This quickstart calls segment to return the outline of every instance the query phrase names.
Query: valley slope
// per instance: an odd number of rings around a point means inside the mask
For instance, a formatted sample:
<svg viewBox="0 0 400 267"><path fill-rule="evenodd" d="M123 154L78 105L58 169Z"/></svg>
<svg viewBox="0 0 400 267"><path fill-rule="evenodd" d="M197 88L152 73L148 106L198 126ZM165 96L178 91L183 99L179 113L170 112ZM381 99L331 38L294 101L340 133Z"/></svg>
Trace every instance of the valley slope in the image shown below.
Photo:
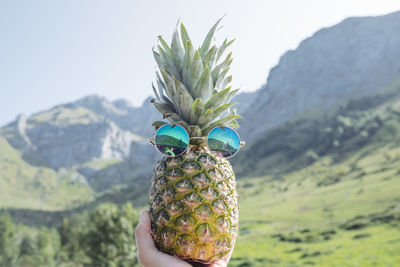
<svg viewBox="0 0 400 267"><path fill-rule="evenodd" d="M288 51L270 73L267 84L255 93L240 94L233 100L244 102L239 109L244 118L239 130L248 145L231 161L237 175L240 200L241 231L231 266L302 266L307 265L330 266L344 266L351 260L350 266L393 266L400 261L399 209L400 171L400 64L395 59L400 57L400 41L399 36L400 12L384 16L347 19L337 25L322 30L302 42L295 51ZM150 124L161 117L147 99L141 107L134 107L125 100L110 101L100 96L88 96L73 102L62 104L26 117L22 115L0 129L0 212L8 211L16 222L32 226L57 226L66 218L90 210L104 202L122 203L131 202L136 210L147 206L151 172L161 155L145 141L154 132Z"/></svg>

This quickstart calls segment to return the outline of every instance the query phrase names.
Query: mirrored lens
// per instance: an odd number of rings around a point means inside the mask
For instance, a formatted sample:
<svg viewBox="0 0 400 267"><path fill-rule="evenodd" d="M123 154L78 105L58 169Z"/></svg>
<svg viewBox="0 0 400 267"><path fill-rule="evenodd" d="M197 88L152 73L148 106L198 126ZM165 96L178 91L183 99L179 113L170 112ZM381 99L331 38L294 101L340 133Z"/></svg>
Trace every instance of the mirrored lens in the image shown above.
<svg viewBox="0 0 400 267"><path fill-rule="evenodd" d="M170 123L159 128L156 134L155 138L155 142L157 147L159 151L167 156L171 156L172 157L177 156L183 153L186 149L189 143L189 137L186 131L182 126L177 125L171 126Z"/></svg>
<svg viewBox="0 0 400 267"><path fill-rule="evenodd" d="M236 154L239 149L240 145L240 139L237 133L232 129L228 127L224 127L220 126L222 127L217 127L210 131L208 135L208 145L211 151L218 156L222 156L226 158L231 157Z"/></svg>

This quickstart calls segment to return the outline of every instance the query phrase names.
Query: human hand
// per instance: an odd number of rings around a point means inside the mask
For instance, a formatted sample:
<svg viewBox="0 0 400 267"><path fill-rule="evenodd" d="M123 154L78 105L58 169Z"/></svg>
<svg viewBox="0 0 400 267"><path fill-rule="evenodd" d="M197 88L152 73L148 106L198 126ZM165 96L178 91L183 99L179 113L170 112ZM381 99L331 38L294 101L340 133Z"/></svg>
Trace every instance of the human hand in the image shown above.
<svg viewBox="0 0 400 267"><path fill-rule="evenodd" d="M136 228L135 234L137 247L138 251L138 259L140 264L144 267L208 267L226 267L228 263L231 256L231 253L224 259L212 264L208 264L208 265L196 263L190 264L187 262L162 252L157 249L152 238L150 231L150 227L151 223L150 221L149 212L143 209L140 214L139 223Z"/></svg>

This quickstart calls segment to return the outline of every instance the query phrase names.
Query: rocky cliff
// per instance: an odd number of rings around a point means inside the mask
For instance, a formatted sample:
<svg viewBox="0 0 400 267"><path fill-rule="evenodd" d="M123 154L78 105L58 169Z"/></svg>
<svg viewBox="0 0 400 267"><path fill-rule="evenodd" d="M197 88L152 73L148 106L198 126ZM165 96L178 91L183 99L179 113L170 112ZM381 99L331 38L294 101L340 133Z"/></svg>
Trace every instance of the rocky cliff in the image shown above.
<svg viewBox="0 0 400 267"><path fill-rule="evenodd" d="M388 15L373 17L348 18L335 26L323 29L301 42L296 50L287 52L281 57L278 65L271 70L266 84L256 94L253 102L243 115L245 119L241 120L241 127L240 132L248 142L255 139L266 130L278 125L304 112L311 112L318 113L326 111L345 102L349 99L354 99L378 93L397 81L400 71L400 11Z"/></svg>
<svg viewBox="0 0 400 267"><path fill-rule="evenodd" d="M256 92L239 94L232 100L240 103L239 112L244 118L239 121L241 126L239 131L243 138L249 145L264 135L267 130L278 126L303 114L320 114L344 104L350 99L358 99L369 95L372 99L378 94L387 96L399 89L400 79L400 41L400 11L388 15L376 17L350 18L332 27L323 29L303 41L296 50L286 52L281 58L278 65L271 70L266 84ZM13 122L0 129L0 135L4 136L11 145L23 153L24 159L34 164L57 168L79 165L97 159L120 159L125 164L108 168L106 172L89 166L77 167L90 183L108 179L115 179L112 185L125 180L124 174L134 172L144 177L151 169L159 157L158 152L145 142L153 133L152 122L162 118L147 98L141 107L134 107L126 100L110 101L103 97L93 95L85 97L74 102L61 105L28 117L20 116ZM119 171L122 165L127 172ZM108 188L103 183L98 188Z"/></svg>
<svg viewBox="0 0 400 267"><path fill-rule="evenodd" d="M87 109L70 105L60 105L49 110L38 113L28 118L21 115L13 122L1 129L0 132L8 141L11 145L24 153L25 159L35 164L48 166L52 168L68 167L77 164L81 164L96 158L99 159L122 159L127 158L130 154L131 142L142 140L130 132L120 128L112 121Z"/></svg>
<svg viewBox="0 0 400 267"><path fill-rule="evenodd" d="M83 98L71 103L71 106L76 107L83 107L97 114L99 114L112 121L122 129L131 131L135 134L142 136L150 136L153 132L152 122L161 119L161 115L159 113L150 102L150 97L144 101L141 107L134 107L129 101L122 99L110 101L103 97L95 95L91 95Z"/></svg>

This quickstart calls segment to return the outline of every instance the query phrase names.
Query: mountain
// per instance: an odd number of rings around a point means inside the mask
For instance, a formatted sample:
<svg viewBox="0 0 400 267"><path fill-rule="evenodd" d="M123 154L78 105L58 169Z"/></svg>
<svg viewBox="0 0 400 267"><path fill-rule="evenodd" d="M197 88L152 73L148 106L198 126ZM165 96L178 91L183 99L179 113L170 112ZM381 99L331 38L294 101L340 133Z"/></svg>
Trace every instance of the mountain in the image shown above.
<svg viewBox="0 0 400 267"><path fill-rule="evenodd" d="M368 95L382 94L389 97L400 82L400 61L392 60L400 56L400 38L398 34L400 22L400 11L389 15L375 17L349 18L334 26L319 31L302 42L296 50L285 53L281 58L278 65L271 69L267 84L255 93L241 93L232 100L240 102L239 110L243 117L239 131L242 137L248 144L253 142L267 130L301 116L318 116L332 109L336 109L351 99L356 99ZM126 100L109 101L103 97L92 95L34 115L30 118L21 117L1 130L6 139L16 148L24 152L26 159L32 162L56 168L78 164L93 158L108 159L114 158L125 159L130 155L131 142L142 141L153 133L151 125L154 120L160 119L160 115L147 99L141 107L134 107Z"/></svg>
<svg viewBox="0 0 400 267"><path fill-rule="evenodd" d="M90 161L95 158L104 159L109 159L116 158L120 159L127 158L130 152L130 143L142 139L130 132L120 128L112 121L96 113L81 107L75 107L67 104L58 106L42 112L37 113L28 118L21 115L13 122L0 129L0 134L4 136L12 146L23 152L26 160L34 164L47 166L56 169L62 167L69 167L75 164L79 164Z"/></svg>
<svg viewBox="0 0 400 267"><path fill-rule="evenodd" d="M257 94L256 92L243 92L236 95L232 98L232 102L235 102L239 104L233 107L238 109L238 114L244 115L243 114L243 112L247 110L253 102L254 101Z"/></svg>
<svg viewBox="0 0 400 267"><path fill-rule="evenodd" d="M93 200L94 192L85 177L75 170L63 168L57 171L47 167L37 166L30 164L23 159L22 153L11 146L6 139L0 136L0 209L6 207L39 209L48 210L60 210L89 202Z"/></svg>
<svg viewBox="0 0 400 267"><path fill-rule="evenodd" d="M337 111L320 119L306 118L299 118L268 130L252 143L239 152L231 161L239 178L245 176L249 177L291 172L301 169L317 161L323 156L330 155L336 162L345 161L348 157L366 147L371 145L379 147L388 144L395 146L400 145L400 84L395 94L388 98L366 97L351 101Z"/></svg>
<svg viewBox="0 0 400 267"><path fill-rule="evenodd" d="M367 214L379 211L380 201L386 201L385 209L398 200L398 196L393 194L399 184L396 178L400 173L399 165L400 157L399 151L400 145L400 86L396 97L382 98L367 97L351 101L338 111L320 120L299 118L269 130L261 137L238 153L231 161L238 179L239 192L249 192L241 194L241 203L248 206L249 211L245 212L242 229L246 229L249 223L254 227L260 223L256 215L247 215L254 212L250 206L267 201L270 209L277 197L281 201L279 205L285 207L286 195L280 195L286 192L301 192L301 199L312 205L312 201L307 198L309 192L324 195L327 189L329 201L335 201L335 197L348 185L353 189L355 197L359 203L365 199L371 202L374 209L368 213L365 209L359 211ZM122 161L104 162L93 162L85 164L64 178L64 183L70 183L78 189L93 189L97 194L87 194L65 210L53 212L54 207L49 208L42 204L43 211L27 210L25 205L19 205L17 209L10 209L10 212L17 221L30 225L49 225L54 226L61 222L63 217L92 208L103 202L112 202L120 204L133 200L136 206L146 205L150 183L150 173L155 164L145 160L139 153L144 152L149 153L156 159L160 157L156 149L134 142L131 150L139 152L131 154L131 158ZM376 197L373 189L369 189L368 194L359 195L369 184L370 179L382 192ZM87 181L86 188L82 182L71 182L73 175ZM391 185L390 193L383 198L389 180ZM4 163L3 168L9 166L10 159L1 159ZM296 203L297 195L290 195L291 203ZM277 218L286 217L279 215L279 209L273 209ZM337 210L336 219L345 225ZM263 191L272 192L272 196L264 197ZM3 165L0 165L0 181L5 180L1 175ZM301 203L292 204L302 210ZM72 191L69 197L74 198L78 197ZM33 186L30 192L38 190ZM334 206L330 210L341 209ZM350 220L357 217L345 217ZM295 225L297 221L287 223ZM16 165L25 164L18 161ZM51 180L43 180L48 184Z"/></svg>
<svg viewBox="0 0 400 267"><path fill-rule="evenodd" d="M150 102L150 97L147 98L140 107L134 107L129 101L122 99L110 101L103 97L95 95L91 95L80 99L72 103L71 106L76 107L83 107L97 114L99 114L112 121L122 129L130 131L140 136L150 136L153 132L152 122L161 119L161 115Z"/></svg>
<svg viewBox="0 0 400 267"><path fill-rule="evenodd" d="M310 37L301 42L297 49L288 51L279 59L279 64L270 70L267 82L256 94L252 103L242 115L240 133L247 142L251 142L267 130L279 125L291 119L305 114L314 116L336 108L348 100L376 94L389 94L392 86L400 83L400 56L400 11L382 16L349 18L334 26L320 30Z"/></svg>
<svg viewBox="0 0 400 267"><path fill-rule="evenodd" d="M108 190L118 186L128 186L141 184L149 176L156 161L160 156L156 149L152 149L144 137L138 135L129 130L122 119L135 109L126 101L121 100L110 102L100 96L89 96L70 103L55 106L27 117L20 115L12 122L0 128L0 140L2 144L0 149L0 183L3 192L2 196L6 199L0 198L0 207L9 207L55 209L61 209L86 202ZM151 123L147 124L142 112L151 113L149 104L144 103L141 108L137 108L136 115L137 120L129 122L131 126L139 127L136 133L151 132Z"/></svg>
<svg viewBox="0 0 400 267"><path fill-rule="evenodd" d="M231 161L236 174L240 203L240 230L230 266L352 266L397 266L400 259L400 178L400 64L397 60L400 54L399 38L400 16L399 12L384 16L347 19L338 25L322 30L302 42L298 48L283 55L278 65L271 70L267 83L258 92L240 94L233 99L240 102L239 111L244 116L239 130L247 144ZM152 170L161 154L145 141L153 132L151 121L160 117L147 100L141 107L134 107L126 100L111 101L99 96L88 96L71 103L62 104L27 117L21 115L14 121L0 129L0 217L7 218L1 213L8 212L17 224L15 238L21 245L21 255L26 259L37 258L36 253L47 253L50 246L43 234L46 226L51 227L58 244L54 249L59 266L80 266L87 261L69 255L85 253L80 232L87 226L78 214L86 214L101 203L112 202L120 205L130 201L136 210L147 205ZM104 217L114 226L108 209L102 209ZM19 232L29 231L32 239L25 239Z"/></svg>
<svg viewBox="0 0 400 267"><path fill-rule="evenodd" d="M393 99L397 99L400 85L400 62L395 60L400 57L400 38L398 34L400 25L400 11L389 15L376 17L350 18L334 26L319 31L302 42L296 50L285 53L281 58L278 65L271 70L266 85L256 92L239 94L232 100L239 102L239 112L243 117L239 131L247 145L232 161L239 179L245 176L287 171L302 168L324 155L335 153L340 156L347 146L356 150L363 146L363 142L374 142L376 127L396 127L385 118L395 115L384 108ZM19 156L17 164L27 164L31 170L43 168L53 173L50 180L57 184L62 171L73 174L65 178L64 183L71 182L92 190L88 197L98 198L100 194L111 191L114 198L118 193L118 187L133 188L139 184L148 187L152 169L161 154L145 140L153 134L152 121L162 119L148 99L139 107L134 107L126 100L110 101L101 96L91 95L70 103L61 104L28 117L21 115L14 121L0 129L0 136ZM366 122L361 126L355 126L359 121ZM41 186L31 190L39 192ZM28 180L21 179L23 185ZM11 162L6 159L5 166ZM38 177L33 174L26 177Z"/></svg>

